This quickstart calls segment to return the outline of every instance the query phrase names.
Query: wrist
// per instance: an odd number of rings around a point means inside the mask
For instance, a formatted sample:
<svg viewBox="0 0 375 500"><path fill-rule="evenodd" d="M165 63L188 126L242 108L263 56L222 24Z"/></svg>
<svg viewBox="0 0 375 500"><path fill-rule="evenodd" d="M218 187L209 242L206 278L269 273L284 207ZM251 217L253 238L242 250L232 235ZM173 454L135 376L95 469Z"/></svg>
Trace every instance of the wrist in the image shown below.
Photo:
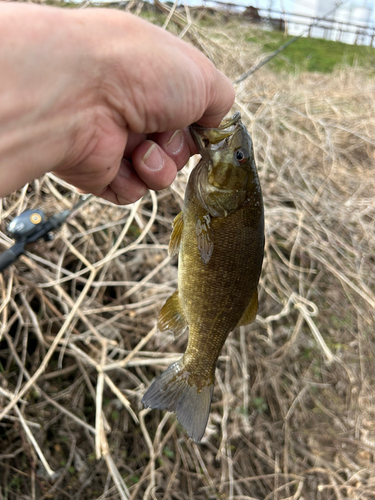
<svg viewBox="0 0 375 500"><path fill-rule="evenodd" d="M62 9L20 4L0 4L0 43L7 49L0 53L0 152L0 197L8 194L19 187L66 162L69 156L73 156L77 139L83 140L82 134L83 124L89 117L91 106L95 92L95 66L90 59L91 53L82 41L82 30L77 29L74 15Z"/></svg>

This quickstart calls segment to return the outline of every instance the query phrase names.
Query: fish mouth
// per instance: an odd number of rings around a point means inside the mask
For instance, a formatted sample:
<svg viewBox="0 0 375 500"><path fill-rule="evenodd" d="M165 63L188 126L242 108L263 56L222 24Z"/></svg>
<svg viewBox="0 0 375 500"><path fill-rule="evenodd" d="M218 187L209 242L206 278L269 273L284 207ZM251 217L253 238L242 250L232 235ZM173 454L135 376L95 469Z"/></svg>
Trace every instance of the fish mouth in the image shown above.
<svg viewBox="0 0 375 500"><path fill-rule="evenodd" d="M219 126L218 129L225 129L234 125L241 121L241 115L239 111L238 110L235 114L228 118L223 120Z"/></svg>
<svg viewBox="0 0 375 500"><path fill-rule="evenodd" d="M240 112L236 112L233 116L223 120L217 128L206 128L199 125L195 123L189 127L191 133L198 147L200 154L211 145L217 145L223 141L227 138L233 135L236 130L239 123L241 123L241 116Z"/></svg>

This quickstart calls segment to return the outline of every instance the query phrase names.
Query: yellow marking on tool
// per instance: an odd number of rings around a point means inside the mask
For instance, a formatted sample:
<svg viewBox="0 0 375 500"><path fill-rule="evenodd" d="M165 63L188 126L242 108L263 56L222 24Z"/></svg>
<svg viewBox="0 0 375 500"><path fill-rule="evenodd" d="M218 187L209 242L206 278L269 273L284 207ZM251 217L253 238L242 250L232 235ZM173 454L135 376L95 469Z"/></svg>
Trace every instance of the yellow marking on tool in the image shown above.
<svg viewBox="0 0 375 500"><path fill-rule="evenodd" d="M35 225L40 223L42 219L41 215L38 213L32 213L30 217L30 221Z"/></svg>

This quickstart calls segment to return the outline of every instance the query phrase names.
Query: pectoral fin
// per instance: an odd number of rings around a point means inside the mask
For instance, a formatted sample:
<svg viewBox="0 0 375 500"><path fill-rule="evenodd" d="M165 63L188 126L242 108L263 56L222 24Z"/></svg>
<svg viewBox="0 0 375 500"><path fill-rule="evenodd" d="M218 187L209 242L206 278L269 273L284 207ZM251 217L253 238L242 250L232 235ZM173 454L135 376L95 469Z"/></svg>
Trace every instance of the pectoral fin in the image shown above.
<svg viewBox="0 0 375 500"><path fill-rule="evenodd" d="M181 309L180 304L178 293L178 289L174 294L169 297L159 313L158 322L158 328L160 332L169 330L173 332L175 337L177 337L182 334L188 325L186 320Z"/></svg>
<svg viewBox="0 0 375 500"><path fill-rule="evenodd" d="M204 264L207 264L212 256L214 244L213 237L213 232L210 215L208 213L202 216L197 217L196 224L197 245L201 257Z"/></svg>
<svg viewBox="0 0 375 500"><path fill-rule="evenodd" d="M168 248L168 252L171 257L179 252L180 245L181 241L183 226L183 212L181 211L174 219L172 227L173 227Z"/></svg>
<svg viewBox="0 0 375 500"><path fill-rule="evenodd" d="M257 291L255 291L248 306L243 315L237 326L243 326L247 325L251 323L255 320L258 309L258 295Z"/></svg>

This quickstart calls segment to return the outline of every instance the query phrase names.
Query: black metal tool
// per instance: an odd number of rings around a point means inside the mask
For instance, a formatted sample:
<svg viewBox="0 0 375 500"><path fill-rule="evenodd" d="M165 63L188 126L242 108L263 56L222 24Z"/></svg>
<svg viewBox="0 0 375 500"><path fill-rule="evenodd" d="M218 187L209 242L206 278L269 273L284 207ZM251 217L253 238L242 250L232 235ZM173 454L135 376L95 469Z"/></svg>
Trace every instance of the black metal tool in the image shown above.
<svg viewBox="0 0 375 500"><path fill-rule="evenodd" d="M89 200L94 195L86 195L81 197L79 201L71 208L56 214L47 219L43 210L39 209L31 209L27 210L12 220L7 229L11 236L15 239L15 243L11 248L0 254L0 273L15 261L24 253L26 245L42 238L46 241L52 240L54 236L51 232L59 229L67 219L74 212Z"/></svg>

